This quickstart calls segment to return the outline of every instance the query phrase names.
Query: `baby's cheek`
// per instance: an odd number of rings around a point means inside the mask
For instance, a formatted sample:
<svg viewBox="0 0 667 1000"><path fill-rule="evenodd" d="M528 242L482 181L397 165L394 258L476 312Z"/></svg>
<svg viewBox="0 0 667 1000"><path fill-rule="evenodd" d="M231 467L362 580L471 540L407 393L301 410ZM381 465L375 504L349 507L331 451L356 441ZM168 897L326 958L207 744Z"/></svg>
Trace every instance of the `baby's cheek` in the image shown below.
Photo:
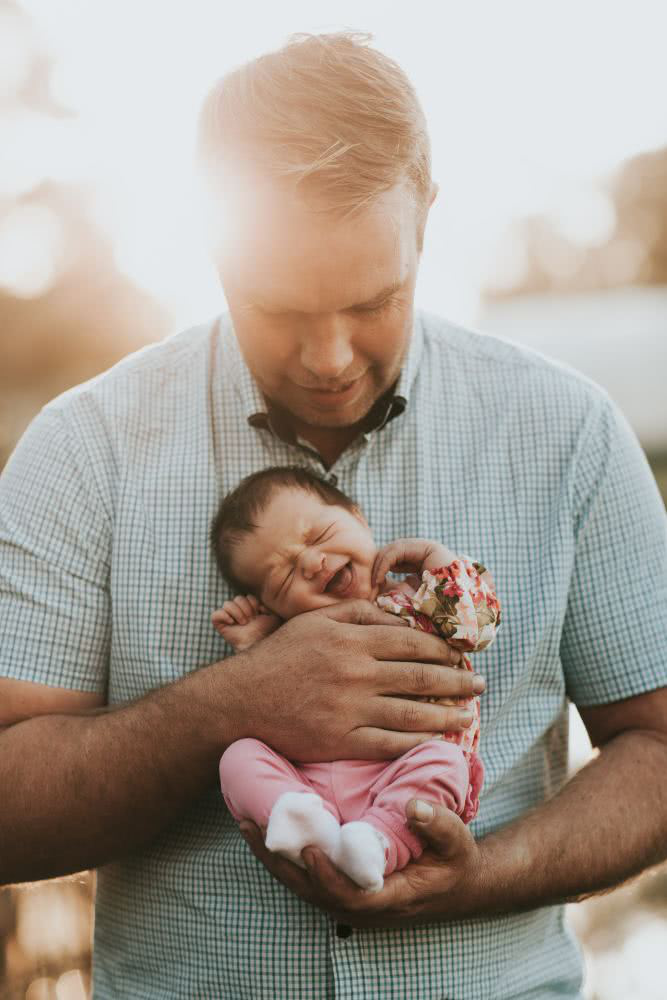
<svg viewBox="0 0 667 1000"><path fill-rule="evenodd" d="M284 618L291 618L298 614L304 613L324 606L330 602L321 600L322 595L306 592L297 592L290 594L289 598L285 603L284 609L278 613Z"/></svg>

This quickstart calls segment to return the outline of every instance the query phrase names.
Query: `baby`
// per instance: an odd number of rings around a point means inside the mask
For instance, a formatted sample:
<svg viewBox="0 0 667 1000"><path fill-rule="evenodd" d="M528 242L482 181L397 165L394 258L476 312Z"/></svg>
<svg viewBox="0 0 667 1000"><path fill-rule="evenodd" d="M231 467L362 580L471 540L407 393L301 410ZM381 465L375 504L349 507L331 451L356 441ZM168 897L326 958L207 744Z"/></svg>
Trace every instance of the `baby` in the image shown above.
<svg viewBox="0 0 667 1000"><path fill-rule="evenodd" d="M482 565L455 555L440 544L417 539L398 540L378 552L362 511L342 492L304 468L273 467L247 477L223 501L212 525L211 537L219 569L230 584L244 595L227 602L211 616L215 628L238 651L246 649L295 615L356 597L375 602L384 610L401 616L409 626L438 634L459 650L477 651L491 644L501 620L491 578ZM318 846L340 870L366 891L380 891L385 876L422 854L422 844L406 825L405 808L410 799L419 796L447 805L467 823L476 815L484 770L476 753L479 737L479 698L440 701L471 709L472 723L469 728L424 742L397 759L383 762L360 760L293 764L254 738L238 740L225 751L220 762L220 780L225 801L236 820L250 819L265 831L266 846L302 866L301 850L307 845ZM419 572L402 582L385 580L390 569ZM464 655L460 669L473 669Z"/></svg>

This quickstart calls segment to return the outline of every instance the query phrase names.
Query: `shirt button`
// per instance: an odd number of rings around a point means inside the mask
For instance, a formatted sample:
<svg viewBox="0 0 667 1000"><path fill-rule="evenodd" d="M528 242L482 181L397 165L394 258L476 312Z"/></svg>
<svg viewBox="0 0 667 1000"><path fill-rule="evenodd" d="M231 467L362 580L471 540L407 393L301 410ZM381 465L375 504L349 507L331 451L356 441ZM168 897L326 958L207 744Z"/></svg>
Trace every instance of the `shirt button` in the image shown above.
<svg viewBox="0 0 667 1000"><path fill-rule="evenodd" d="M329 483L335 486L337 485L338 481L338 477L334 474L330 474L327 478Z"/></svg>
<svg viewBox="0 0 667 1000"><path fill-rule="evenodd" d="M345 924L337 923L335 931L338 938L346 939L350 937L353 932L353 928L350 926Z"/></svg>

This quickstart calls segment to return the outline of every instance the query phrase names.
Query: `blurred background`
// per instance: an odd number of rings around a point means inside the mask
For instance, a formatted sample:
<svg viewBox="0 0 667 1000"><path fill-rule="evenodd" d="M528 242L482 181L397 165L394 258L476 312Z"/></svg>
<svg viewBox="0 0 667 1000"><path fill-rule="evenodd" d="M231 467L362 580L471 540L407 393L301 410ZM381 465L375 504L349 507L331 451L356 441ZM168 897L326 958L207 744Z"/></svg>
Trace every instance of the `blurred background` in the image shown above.
<svg viewBox="0 0 667 1000"><path fill-rule="evenodd" d="M400 62L417 88L432 130L433 172L441 191L429 217L417 303L462 323L527 344L583 371L605 387L625 412L648 455L663 495L667 497L667 66L667 8L657 2L465 3L386 5L380 2L282 0L280 5L248 1L232 17L214 0L172 4L58 0L0 0L0 468L35 412L54 395L110 366L127 353L226 308L204 246L202 213L193 180L191 152L198 104L212 80L237 64L283 44L293 31L370 30L376 46ZM83 1000L88 994L94 876L84 873L69 879L0 890L0 998L4 1000ZM665 1000L664 955L667 948L667 869L659 869L606 896L569 908L569 920L586 954L588 1000ZM572 712L571 769L587 761L591 750L577 714Z"/></svg>

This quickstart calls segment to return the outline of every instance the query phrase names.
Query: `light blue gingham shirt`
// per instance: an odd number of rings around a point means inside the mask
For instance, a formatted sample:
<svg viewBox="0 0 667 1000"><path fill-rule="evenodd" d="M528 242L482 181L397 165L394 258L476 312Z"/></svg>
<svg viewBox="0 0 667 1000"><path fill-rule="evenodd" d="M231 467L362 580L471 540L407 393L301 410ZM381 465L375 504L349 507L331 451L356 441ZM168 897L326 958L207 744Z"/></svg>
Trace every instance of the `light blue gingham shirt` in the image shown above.
<svg viewBox="0 0 667 1000"><path fill-rule="evenodd" d="M496 643L475 662L488 681L482 704L482 745L487 778L473 832L484 837L556 791L566 775L568 699L583 706L619 700L666 684L667 542L663 507L643 454L625 421L603 391L581 375L527 350L417 312L410 349L392 405L372 432L360 436L327 472L366 512L378 545L403 535L434 538L487 564L495 578L505 617ZM241 356L227 316L149 347L49 404L30 426L0 479L0 674L55 686L104 693L113 705L144 694L230 652L209 624L210 613L230 595L214 566L206 536L219 499L245 475L271 464L299 463L325 473L318 456L302 442L282 440L266 422L263 400ZM217 791L210 791L144 852L99 870L93 965L96 1000L375 998L408 1000L579 997L580 957L557 905L522 914L391 930L358 930L340 939L330 918L293 896L255 861Z"/></svg>

